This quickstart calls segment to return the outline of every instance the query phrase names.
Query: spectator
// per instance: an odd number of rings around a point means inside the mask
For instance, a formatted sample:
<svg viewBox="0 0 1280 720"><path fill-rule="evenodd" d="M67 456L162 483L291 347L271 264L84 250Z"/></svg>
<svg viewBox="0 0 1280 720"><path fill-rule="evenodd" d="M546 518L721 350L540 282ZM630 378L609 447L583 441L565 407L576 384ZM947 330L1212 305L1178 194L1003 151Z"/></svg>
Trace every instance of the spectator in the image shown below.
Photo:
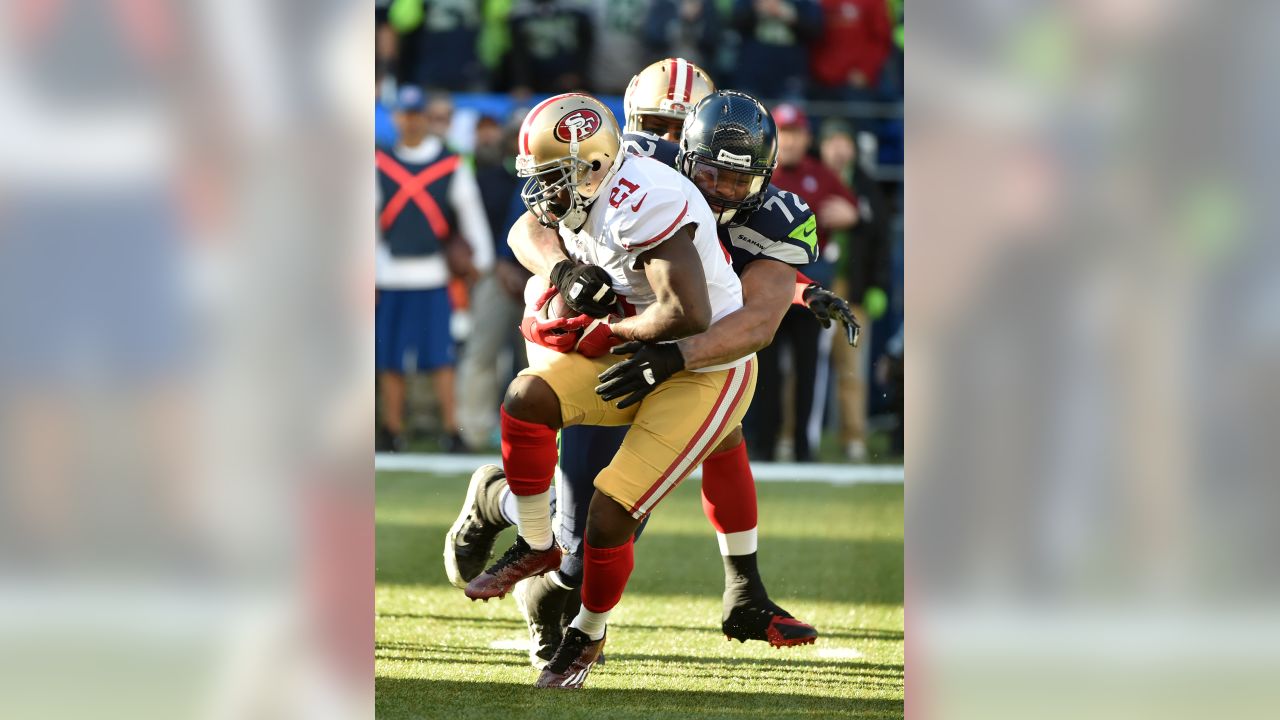
<svg viewBox="0 0 1280 720"><path fill-rule="evenodd" d="M868 99L879 84L882 70L889 55L893 41L891 20L886 0L821 0L823 15L823 32L820 40L815 44L810 61L813 84L809 93L813 99L843 101Z"/></svg>
<svg viewBox="0 0 1280 720"><path fill-rule="evenodd" d="M792 448L795 461L811 461L820 437L828 376L828 357L835 331L834 327L824 332L812 314L802 307L793 307L784 316L773 343L758 353L760 367L756 394L744 426L751 453L756 459L767 460L793 453L779 451L779 434L783 437L782 448ZM811 139L806 117L793 105L783 104L772 111L778 130L778 164L771 181L779 188L796 194L813 209L818 225L819 259L802 270L810 278L829 286L834 278L838 246L825 242L831 233L850 228L857 222L856 199L822 163L806 155ZM782 354L789 352L794 383L792 412L784 412L782 398Z"/></svg>
<svg viewBox="0 0 1280 720"><path fill-rule="evenodd" d="M492 267L493 243L473 171L430 129L441 122L428 120L428 105L422 91L414 85L401 88L396 119L400 132L400 142L390 150L380 148L376 153L380 236L376 252L376 283L378 290L375 351L382 408L378 438L380 449L401 451L405 446L405 415L406 376L424 371L430 374L441 405L444 449L460 452L465 447L458 431L454 394L453 341L450 332L451 309L447 287L451 276L471 279ZM445 106L437 101L434 111Z"/></svg>
<svg viewBox="0 0 1280 720"><path fill-rule="evenodd" d="M516 260L506 241L512 197L523 183L516 175L514 163L519 125L518 121L504 129L493 116L482 116L477 123L474 154L475 173L489 226L492 230L496 262L492 274L484 274L472 288L471 303L475 323L463 349L459 375L459 414L464 441L472 448L489 446L498 420L499 392L508 379L499 377L500 358L505 354L512 357L512 367L523 367L523 341L517 329L523 311L523 293L529 274Z"/></svg>
<svg viewBox="0 0 1280 720"><path fill-rule="evenodd" d="M742 37L736 66L735 89L769 99L799 99L805 95L809 74L809 47L820 37L822 30L822 10L817 0L735 0L731 23Z"/></svg>
<svg viewBox="0 0 1280 720"><path fill-rule="evenodd" d="M584 69L589 67L594 33L591 17L579 3L571 0L520 0L512 9L510 17L512 56L513 93L524 97L532 93L558 93L584 89L585 84Z"/></svg>
<svg viewBox="0 0 1280 720"><path fill-rule="evenodd" d="M447 92L437 92L432 94L424 109L424 117L426 124L426 132L428 136L440 139L447 146L454 113L454 104Z"/></svg>
<svg viewBox="0 0 1280 720"><path fill-rule="evenodd" d="M482 91L488 89L485 69L479 58L477 42L482 23L482 0L393 0L388 12L390 21L402 35L402 50L407 56L402 66L407 74L406 81L426 87L460 91Z"/></svg>
<svg viewBox="0 0 1280 720"><path fill-rule="evenodd" d="M646 43L650 49L652 58L679 57L709 71L718 63L717 54L722 45L723 35L722 30L723 20L714 2L710 0L653 0L645 26Z"/></svg>
<svg viewBox="0 0 1280 720"><path fill-rule="evenodd" d="M852 189L857 200L858 223L851 228L837 232L827 241L839 243L838 275L832 290L848 299L862 329L862 349L870 348L872 343L872 321L882 316L887 306L888 233L889 205L878 185L858 160L858 150L851 128L841 120L829 119L822 125L820 148L823 164ZM846 458L857 462L866 461L866 423L869 369L865 352L837 343L831 350L840 412L840 439Z"/></svg>
<svg viewBox="0 0 1280 720"><path fill-rule="evenodd" d="M595 30L591 85L595 93L621 95L633 76L641 69L660 57L647 45L646 28L651 8L654 3L650 0L593 0Z"/></svg>

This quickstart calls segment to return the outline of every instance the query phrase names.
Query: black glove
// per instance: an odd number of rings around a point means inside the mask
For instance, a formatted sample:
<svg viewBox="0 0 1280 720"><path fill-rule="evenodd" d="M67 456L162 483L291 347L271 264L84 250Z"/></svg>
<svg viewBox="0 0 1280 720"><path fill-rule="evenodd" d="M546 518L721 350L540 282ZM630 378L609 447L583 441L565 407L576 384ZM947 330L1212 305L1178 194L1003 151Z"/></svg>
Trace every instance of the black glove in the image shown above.
<svg viewBox="0 0 1280 720"><path fill-rule="evenodd" d="M556 264L549 275L551 280L566 303L574 312L596 318L603 318L613 311L617 298L611 287L609 275L604 269L598 266L584 264L580 265L571 260L566 259Z"/></svg>
<svg viewBox="0 0 1280 720"><path fill-rule="evenodd" d="M627 395L617 406L620 410L639 402L656 387L670 377L684 369L685 361L681 352L675 343L647 343L639 341L631 341L613 347L610 352L616 355L634 355L604 371L597 378L603 383L594 389L606 402Z"/></svg>
<svg viewBox="0 0 1280 720"><path fill-rule="evenodd" d="M802 292L802 299L805 305L822 324L825 329L830 327L833 316L843 323L847 341L851 347L857 347L860 331L860 327L847 301L816 283L812 283Z"/></svg>

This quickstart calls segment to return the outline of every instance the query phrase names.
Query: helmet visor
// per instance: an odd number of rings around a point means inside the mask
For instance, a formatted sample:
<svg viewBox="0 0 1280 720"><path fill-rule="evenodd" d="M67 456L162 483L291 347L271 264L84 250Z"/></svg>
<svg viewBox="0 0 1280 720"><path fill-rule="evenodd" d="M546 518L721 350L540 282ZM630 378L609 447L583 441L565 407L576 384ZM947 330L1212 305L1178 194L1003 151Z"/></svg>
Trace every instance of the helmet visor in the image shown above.
<svg viewBox="0 0 1280 720"><path fill-rule="evenodd" d="M720 223L728 222L736 213L727 213L724 211L752 210L759 206L763 191L771 174L770 170L755 168L734 168L693 155L686 173L704 196Z"/></svg>

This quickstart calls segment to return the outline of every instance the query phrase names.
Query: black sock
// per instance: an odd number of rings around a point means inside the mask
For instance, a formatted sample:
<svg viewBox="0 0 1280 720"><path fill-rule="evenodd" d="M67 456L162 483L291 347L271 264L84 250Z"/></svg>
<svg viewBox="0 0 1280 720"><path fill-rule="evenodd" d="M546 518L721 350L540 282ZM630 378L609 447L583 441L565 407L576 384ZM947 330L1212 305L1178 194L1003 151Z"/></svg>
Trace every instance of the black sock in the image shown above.
<svg viewBox="0 0 1280 720"><path fill-rule="evenodd" d="M565 599L560 622L562 629L568 627L571 622L575 619L581 608L580 588L575 588L567 594Z"/></svg>
<svg viewBox="0 0 1280 720"><path fill-rule="evenodd" d="M722 555L725 570L724 617L727 617L733 607L744 604L755 604L768 601L768 596L757 566L757 552L743 555Z"/></svg>
<svg viewBox="0 0 1280 720"><path fill-rule="evenodd" d="M550 578L550 573L531 579L527 597L528 610L532 619L538 624L554 626L559 625L567 597L574 592L561 587Z"/></svg>

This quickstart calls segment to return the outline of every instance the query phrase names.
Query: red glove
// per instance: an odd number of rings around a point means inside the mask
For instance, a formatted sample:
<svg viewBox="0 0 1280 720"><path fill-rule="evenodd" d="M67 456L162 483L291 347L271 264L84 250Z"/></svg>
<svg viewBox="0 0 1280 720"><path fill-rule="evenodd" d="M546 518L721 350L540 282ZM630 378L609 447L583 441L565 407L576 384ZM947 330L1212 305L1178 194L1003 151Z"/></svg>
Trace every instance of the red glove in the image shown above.
<svg viewBox="0 0 1280 720"><path fill-rule="evenodd" d="M595 358L608 354L611 348L622 342L622 339L615 336L610 329L609 322L618 319L612 315L602 319L593 319L584 315L590 322L582 332L576 347L578 352L587 358Z"/></svg>
<svg viewBox="0 0 1280 720"><path fill-rule="evenodd" d="M541 320L531 314L523 318L521 325L522 335L529 341L561 353L572 352L582 334L582 329L591 323L591 318L585 315L572 318L560 318L549 320Z"/></svg>

